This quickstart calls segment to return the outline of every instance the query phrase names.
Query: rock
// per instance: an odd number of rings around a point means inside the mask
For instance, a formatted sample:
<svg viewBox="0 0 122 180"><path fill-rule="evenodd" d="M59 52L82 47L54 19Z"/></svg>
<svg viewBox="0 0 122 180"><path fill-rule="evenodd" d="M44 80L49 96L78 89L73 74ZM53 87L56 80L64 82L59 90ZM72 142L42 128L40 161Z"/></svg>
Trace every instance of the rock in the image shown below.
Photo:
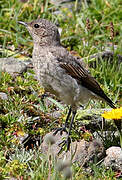
<svg viewBox="0 0 122 180"><path fill-rule="evenodd" d="M62 136L61 137L60 133L57 133L54 137L53 134L53 132L49 132L51 133L46 134L43 139L43 143L41 145L41 149L44 154L48 153L49 146L46 141L47 141L47 137L51 136L52 137L53 136L54 138L55 144L53 144L50 148L51 153L55 156L57 156L58 153L60 149L60 147L58 146L59 142L60 144L63 138L66 138L67 134L65 133L64 132Z"/></svg>
<svg viewBox="0 0 122 180"><path fill-rule="evenodd" d="M74 5L75 1L73 0L50 0L50 4L51 3L58 7L68 8L71 9ZM79 0L77 1L81 3L81 0Z"/></svg>
<svg viewBox="0 0 122 180"><path fill-rule="evenodd" d="M77 148L75 156L74 154L73 162L78 162L80 166L82 166L87 167L89 163L91 163L95 162L95 163L102 159L104 155L104 148L103 144L99 141L95 139L92 141L88 142L84 140L80 140L82 141L76 143L75 141L75 144L77 144Z"/></svg>
<svg viewBox="0 0 122 180"><path fill-rule="evenodd" d="M0 92L0 99L5 100L9 99L8 98L7 94L3 92Z"/></svg>
<svg viewBox="0 0 122 180"><path fill-rule="evenodd" d="M60 132L53 136L53 132L50 133L48 133L44 138L44 140L42 144L41 145L42 154L43 153L45 154L49 152L49 148L50 148L50 152L59 159L64 159L64 158L68 161L70 161L72 159L72 162L76 162L80 164L78 165L84 166L88 166L88 163L95 162L93 161L98 162L102 157L103 159L104 152L104 148L102 144L102 143L97 140L94 140L90 142L88 142L84 140L82 140L78 142L72 142L71 145L70 151L67 152L63 151L59 156L58 153L60 149L59 145L62 141L65 137L66 139L67 134L65 132L61 137ZM46 138L50 136L52 137L54 137L55 144L49 147L49 146L46 142ZM73 157L73 159L71 158Z"/></svg>
<svg viewBox="0 0 122 180"><path fill-rule="evenodd" d="M58 14L56 15L61 14L62 14L62 13L61 9L65 9L65 8L69 10L71 12L74 10L78 11L81 10L82 4L82 0L74 1L76 0L50 0L50 3L54 5L56 7L57 7L55 11L54 10L54 14ZM90 1L91 0L87 0L86 3L89 3Z"/></svg>
<svg viewBox="0 0 122 180"><path fill-rule="evenodd" d="M106 151L106 155L107 155L104 160L104 164L109 170L110 166L113 170L122 171L122 149L120 147L116 147L115 146L108 148Z"/></svg>
<svg viewBox="0 0 122 180"><path fill-rule="evenodd" d="M8 73L12 74L16 73L20 74L26 71L27 71L27 69L30 63L30 61L26 61L26 62L20 60L12 57L8 58L0 58L0 71L8 72Z"/></svg>

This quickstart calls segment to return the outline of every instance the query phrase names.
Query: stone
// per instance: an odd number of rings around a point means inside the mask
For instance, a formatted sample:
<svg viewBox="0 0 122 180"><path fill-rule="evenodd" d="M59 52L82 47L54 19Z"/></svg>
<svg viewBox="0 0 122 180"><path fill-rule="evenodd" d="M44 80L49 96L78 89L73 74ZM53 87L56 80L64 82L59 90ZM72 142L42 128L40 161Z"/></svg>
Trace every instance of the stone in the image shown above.
<svg viewBox="0 0 122 180"><path fill-rule="evenodd" d="M55 142L56 143L51 146L49 147L50 146L46 143L46 139L49 135L52 136L53 136L53 132L47 133L44 137L43 143L41 145L41 149L42 153L46 154L50 152L49 151L60 160L61 159L67 159L65 160L70 161L72 159L72 162L76 162L81 166L87 167L89 163L97 162L102 159L105 153L104 148L101 142L97 140L95 140L88 142L83 139L78 142L72 142L71 145L70 151L66 152L64 150L61 154L57 155L60 149L59 143L60 144L65 137L66 139L67 134L65 132L61 137L60 133L58 133L54 136ZM71 158L73 157L73 159Z"/></svg>
<svg viewBox="0 0 122 180"><path fill-rule="evenodd" d="M119 171L122 171L122 149L119 147L113 146L109 148L106 150L106 155L107 155L104 160L104 164L109 170L110 166L113 170Z"/></svg>
<svg viewBox="0 0 122 180"><path fill-rule="evenodd" d="M73 159L73 162L78 162L80 166L88 167L89 163L94 163L95 161L95 163L102 159L104 155L104 148L103 144L99 141L95 139L92 141L88 142L83 139L84 140L80 140L82 141L76 143L75 141L75 144L77 144L77 149Z"/></svg>
<svg viewBox="0 0 122 180"><path fill-rule="evenodd" d="M8 98L7 94L3 92L0 92L0 99L5 100L9 99Z"/></svg>
<svg viewBox="0 0 122 180"><path fill-rule="evenodd" d="M0 58L0 71L7 72L11 74L17 73L20 74L24 72L26 72L28 67L31 62L29 61L27 61L24 63L25 62L18 59L11 57L9 58Z"/></svg>
<svg viewBox="0 0 122 180"><path fill-rule="evenodd" d="M59 152L60 148L58 145L60 142L61 144L62 139L65 138L66 138L66 133L63 133L62 137L60 134L61 133L57 133L54 137L55 144L53 144L53 145L49 147L49 146L46 141L47 137L52 136L53 136L53 132L49 132L51 133L46 134L43 139L43 141L41 145L41 149L44 154L48 153L48 149L50 148L51 153L55 156L57 156L58 152Z"/></svg>
<svg viewBox="0 0 122 180"><path fill-rule="evenodd" d="M69 11L73 12L71 11L76 10L78 11L81 10L82 6L82 0L77 0L79 1L73 0L50 0L50 3L54 5L54 6L58 8L53 12L56 14L62 14L61 9L64 8L65 9L66 7ZM85 4L86 3L90 3L90 0L86 0Z"/></svg>

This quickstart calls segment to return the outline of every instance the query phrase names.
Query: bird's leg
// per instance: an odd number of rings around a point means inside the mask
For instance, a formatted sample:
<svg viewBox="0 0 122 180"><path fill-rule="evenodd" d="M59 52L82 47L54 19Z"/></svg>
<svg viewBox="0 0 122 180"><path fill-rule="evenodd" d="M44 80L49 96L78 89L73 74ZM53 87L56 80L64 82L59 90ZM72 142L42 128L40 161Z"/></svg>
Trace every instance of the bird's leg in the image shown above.
<svg viewBox="0 0 122 180"><path fill-rule="evenodd" d="M66 140L63 141L59 144L61 145L62 144L61 148L59 152L59 154L62 150L62 149L66 143L67 148L66 152L67 151L70 149L70 145L71 141L70 135L72 127L72 123L73 124L76 113L76 110L73 110L72 113L72 119L71 120L69 129L68 134Z"/></svg>
<svg viewBox="0 0 122 180"><path fill-rule="evenodd" d="M68 121L72 111L71 106L68 112L67 118L66 118L64 127L66 128L67 126Z"/></svg>
<svg viewBox="0 0 122 180"><path fill-rule="evenodd" d="M53 134L55 135L60 131L61 136L63 132L63 131L67 133L67 130L66 129L69 118L71 114L72 108L71 110L71 106L68 112L67 118L66 118L64 126L60 128L57 128Z"/></svg>

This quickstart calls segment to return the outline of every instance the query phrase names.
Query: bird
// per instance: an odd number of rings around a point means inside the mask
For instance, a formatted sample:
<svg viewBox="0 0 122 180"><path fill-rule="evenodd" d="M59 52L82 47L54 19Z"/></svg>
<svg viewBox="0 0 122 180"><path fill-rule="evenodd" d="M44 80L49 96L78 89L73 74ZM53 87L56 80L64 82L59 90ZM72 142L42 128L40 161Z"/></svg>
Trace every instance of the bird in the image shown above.
<svg viewBox="0 0 122 180"><path fill-rule="evenodd" d="M112 108L116 108L113 102L109 99L100 86L94 77L90 75L89 71L84 67L82 62L78 57L73 55L61 44L59 31L57 26L49 20L40 18L41 19L33 20L32 22L28 22L18 21L18 23L24 25L27 29L32 37L34 45L32 55L32 61L36 76L39 82L45 89L45 91L49 92L54 95L65 104L70 107L65 123L61 128L57 128L53 135L56 135L60 130L61 134L63 131L67 132L67 137L62 144L62 148L65 144L67 147L67 152L70 148L71 140L71 132L72 128L79 104L85 104L91 99L99 99L105 101ZM67 125L71 115L72 114L71 120L69 126L69 130L67 131ZM117 127L120 129L120 125L119 121L114 121Z"/></svg>

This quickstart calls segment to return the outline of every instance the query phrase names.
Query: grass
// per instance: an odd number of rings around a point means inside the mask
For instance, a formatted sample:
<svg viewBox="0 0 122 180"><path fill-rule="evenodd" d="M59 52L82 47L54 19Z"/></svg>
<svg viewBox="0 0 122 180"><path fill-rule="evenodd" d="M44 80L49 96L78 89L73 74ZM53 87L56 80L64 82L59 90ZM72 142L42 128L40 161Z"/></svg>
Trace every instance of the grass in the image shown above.
<svg viewBox="0 0 122 180"><path fill-rule="evenodd" d="M121 39L121 0L98 0L100 1L93 0L90 4L82 3L82 8L78 11L74 7L72 13L67 9L61 9L62 13L58 15L51 13L55 10L55 6L43 0L31 0L25 3L18 0L6 1L8 0L1 0L0 5L0 57L9 57L11 56L19 58L28 58L32 56L32 52L33 44L30 36L26 29L17 23L18 20L25 21L31 21L37 18L37 17L46 18L56 23L58 22L62 30L61 39L62 43L69 51L73 51L82 57L88 57L88 56L105 50L108 48L112 51L114 51L114 56L113 61L100 59L100 61L93 59L96 63L96 68L90 68L91 73L99 82L101 86L111 99L115 102L117 107L121 107L121 84L122 82L121 77L122 67L118 63L117 54L121 54L121 48L122 44ZM64 179L64 172L59 172L56 168L57 160L50 154L45 155L36 147L32 149L31 144L27 145L31 148L28 151L21 146L18 137L16 136L29 134L29 136L33 137L33 146L36 146L36 137L42 137L53 128L55 120L50 114L58 108L63 109L63 106L53 97L50 98L50 102L48 106L45 105L45 100L43 97L44 90L39 85L37 81L33 78L33 72L30 72L32 75L27 72L22 75L15 78L10 75L11 74L0 72L0 92L5 92L8 96L8 100L4 100L0 99L0 179L15 177L19 179L46 179L50 176L54 179ZM70 167L72 170L72 179L115 179L115 172L111 170L113 169L107 170L103 167L93 164L91 167L92 171L85 172L82 167L80 167L75 163ZM107 108L108 106L104 103L94 102L92 101L86 108ZM67 109L65 109L59 118L58 124L61 124L66 114ZM111 21L114 26L114 37L111 39ZM105 140L106 147L110 147L112 145L111 139L108 143L109 138ZM117 45L117 49L113 49L113 45ZM79 138L74 133L73 131L73 136ZM86 62L90 65L90 59Z"/></svg>

